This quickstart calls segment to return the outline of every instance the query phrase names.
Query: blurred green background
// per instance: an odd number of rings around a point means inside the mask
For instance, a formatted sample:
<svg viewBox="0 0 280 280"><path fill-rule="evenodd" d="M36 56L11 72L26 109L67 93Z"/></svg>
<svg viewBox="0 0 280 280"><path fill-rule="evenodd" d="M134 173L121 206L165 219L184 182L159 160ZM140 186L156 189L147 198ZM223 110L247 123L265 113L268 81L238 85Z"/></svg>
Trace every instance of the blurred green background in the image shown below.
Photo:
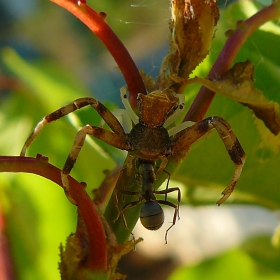
<svg viewBox="0 0 280 280"><path fill-rule="evenodd" d="M146 243L154 254L150 256L140 249L123 259L120 264L120 271L128 274L128 279L274 279L280 278L279 234L275 233L280 202L280 174L279 137L272 136L260 121L256 120L248 109L222 96L217 95L207 115L217 115L223 117L231 124L247 155L247 161L241 178L233 195L218 211L233 211L238 207L258 207L256 211L238 213L221 220L215 219L216 211L212 217L218 230L225 232L223 242L229 244L216 253L208 253L207 248L211 246L211 238L202 247L203 237L215 234L202 225L208 218L202 220L197 211L202 207L210 213L209 205L215 205L235 169L215 131L205 139L195 143L190 153L180 168L172 177L172 184L180 186L184 194L182 204L192 205L185 214L182 206L181 219L172 230L168 244L164 246L164 231L158 239L148 237L148 233L144 232ZM111 109L120 107L119 88L124 85L124 81L113 60L105 48L91 32L73 16L49 1L0 1L1 16L0 49L1 90L0 95L0 155L18 155L24 142L36 124L43 116L80 97L94 96ZM76 210L67 200L59 187L43 178L29 174L6 174L0 174L0 209L16 279L58 279L59 243L64 243L67 236L75 230ZM157 75L162 59L168 50L169 1L149 0L110 0L96 1L92 0L87 3L99 12L107 12L107 21L127 47L138 66L151 75ZM255 66L256 86L263 91L267 98L280 103L279 88L280 59L279 55L280 35L279 22L265 25L248 40L235 61L251 60ZM70 150L77 130L87 123L99 126L100 118L93 110L85 108L73 116L67 117L47 126L28 151L28 155L33 156L39 153L48 157L51 163L61 168ZM71 174L78 180L87 182L89 192L98 187L104 178L104 171L109 170L122 163L126 154L91 138L85 145ZM224 32L229 29L234 29L236 20L247 18L261 8L265 1L230 5L230 1L219 1L221 17L210 55L194 74L202 77L207 74L226 39ZM188 219L199 225L196 233L196 242L203 252L197 260L190 244L172 245L180 233L187 240L191 240ZM258 220L261 225L249 234L245 234L246 224L239 223L238 232L230 232L230 222L238 222L246 213L248 221ZM194 262L178 261L176 248L189 252ZM191 86L185 93L188 106L197 92L199 86ZM231 244L231 239L240 234L240 238ZM165 250L168 254L163 256L160 250ZM263 216L257 211L264 211L267 215ZM158 236L152 231L152 236Z"/></svg>

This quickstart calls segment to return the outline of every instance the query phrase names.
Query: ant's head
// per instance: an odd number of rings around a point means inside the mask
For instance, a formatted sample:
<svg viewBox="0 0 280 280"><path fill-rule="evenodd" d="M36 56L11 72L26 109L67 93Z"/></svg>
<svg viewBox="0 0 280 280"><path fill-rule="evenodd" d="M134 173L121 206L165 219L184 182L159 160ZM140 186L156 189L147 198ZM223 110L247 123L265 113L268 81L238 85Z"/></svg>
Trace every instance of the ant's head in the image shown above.
<svg viewBox="0 0 280 280"><path fill-rule="evenodd" d="M146 229L153 230L158 230L162 225L164 221L164 213L162 208L157 201L146 201L146 202L142 204L140 211L140 219L142 224Z"/></svg>

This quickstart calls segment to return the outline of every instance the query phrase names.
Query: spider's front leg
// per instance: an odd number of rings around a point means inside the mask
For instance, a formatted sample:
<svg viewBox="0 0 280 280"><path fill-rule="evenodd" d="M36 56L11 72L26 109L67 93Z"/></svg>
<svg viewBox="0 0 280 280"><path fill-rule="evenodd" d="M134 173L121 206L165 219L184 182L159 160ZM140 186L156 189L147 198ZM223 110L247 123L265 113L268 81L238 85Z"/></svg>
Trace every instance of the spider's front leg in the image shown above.
<svg viewBox="0 0 280 280"><path fill-rule="evenodd" d="M172 152L174 155L179 154L183 150L188 150L192 144L215 127L226 148L231 159L236 166L235 171L230 184L222 193L223 197L216 203L219 205L226 201L227 199L233 191L242 171L245 162L246 156L244 151L238 140L232 130L229 124L223 119L219 117L213 116L205 119L185 129L178 133L174 136Z"/></svg>
<svg viewBox="0 0 280 280"><path fill-rule="evenodd" d="M85 138L88 134L93 136L105 142L114 147L124 150L129 150L130 146L127 140L127 136L122 126L115 116L100 102L93 98L81 98L74 101L74 102L63 107L44 117L37 125L34 130L26 141L24 145L20 154L21 156L25 156L26 151L33 141L47 124L59 119L77 110L86 106L91 106L104 120L112 130L113 132L104 129L100 127L90 126L92 125L87 125L80 130L77 134L75 138L73 146L62 170L61 177L65 192L71 202L75 204L75 203L69 194L69 185L67 177L73 167L81 149L83 147Z"/></svg>
<svg viewBox="0 0 280 280"><path fill-rule="evenodd" d="M65 192L70 201L73 203L73 201L69 195L69 186L68 177L84 144L87 135L91 135L103 141L112 146L122 150L129 150L130 146L126 140L126 135L119 135L110 131L106 130L102 128L89 125L86 125L78 132L76 136L71 150L65 163L61 173L61 177Z"/></svg>
<svg viewBox="0 0 280 280"><path fill-rule="evenodd" d="M122 126L113 114L101 103L95 99L88 97L80 98L69 104L49 114L42 119L36 126L31 134L26 141L21 151L20 156L25 156L27 148L30 146L33 141L39 134L46 125L59 119L77 110L87 106L91 106L104 120L115 133L121 136L125 136L125 133Z"/></svg>

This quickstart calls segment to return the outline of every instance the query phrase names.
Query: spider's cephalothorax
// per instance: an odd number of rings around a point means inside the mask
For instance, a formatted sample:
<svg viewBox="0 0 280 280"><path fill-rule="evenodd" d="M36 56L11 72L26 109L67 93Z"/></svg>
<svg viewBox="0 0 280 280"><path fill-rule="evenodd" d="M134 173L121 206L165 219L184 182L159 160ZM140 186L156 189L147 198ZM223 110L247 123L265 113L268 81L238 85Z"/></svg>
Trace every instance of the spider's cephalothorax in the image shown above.
<svg viewBox="0 0 280 280"><path fill-rule="evenodd" d="M170 137L165 125L167 118L174 114L174 113L178 108L178 98L172 93L173 101L170 100L166 94L161 91L156 91L147 95L139 93L137 98L139 115L137 117L132 110L128 109L127 111L134 124L128 136L128 140L131 146L131 150L134 151L133 156L148 161L154 161L161 159L163 164L157 172L158 173L163 170L167 162L167 157L170 153L171 142ZM122 93L122 98L126 108L130 105L126 102L127 96L123 91ZM181 99L179 111L183 109L183 103Z"/></svg>
<svg viewBox="0 0 280 280"><path fill-rule="evenodd" d="M112 131L107 130L102 127L87 125L80 129L75 138L73 146L62 170L61 177L64 189L70 200L69 193L69 186L67 177L73 167L86 138L88 134L93 136L103 141L116 148L129 151L132 159L138 158L144 162L153 162L157 160L161 161L160 165L155 174L157 174L163 171L168 161L167 157L171 155L175 155L188 150L191 145L204 135L214 128L216 129L236 167L232 180L229 186L222 192L223 196L217 203L220 204L224 202L232 192L240 176L245 159L245 154L230 126L226 121L218 117L209 117L197 123L189 122L184 122L178 125L173 124L184 107L184 96L181 94L176 94L170 90L162 91L158 90L146 95L139 93L138 98L138 115L135 114L130 105L127 97L126 88L121 88L121 96L125 109L126 114L130 119L133 125L131 130L127 132L118 120L116 116L111 112L101 103L93 98L80 98L69 104L44 117L37 125L27 140L21 152L21 156L24 156L28 147L37 136L46 124L50 123L81 108L89 105L98 113L111 129Z"/></svg>
<svg viewBox="0 0 280 280"><path fill-rule="evenodd" d="M179 187L172 188L168 188L169 182L169 177L167 182L166 189L159 191L154 189L154 183L156 179L155 168L155 161L144 161L138 158L136 161L137 172L137 181L141 187L139 191L119 190L115 190L125 195L133 196L137 195L139 196L138 200L131 202L127 204L120 210L117 218L121 215L123 219L125 226L132 235L134 237L133 233L128 229L126 221L124 214L125 210L126 210L140 203L144 200L145 202L141 205L140 212L140 221L144 227L150 230L156 230L160 228L163 224L164 220L164 213L162 208L160 204L169 206L174 208L174 212L173 219L171 226L166 230L165 240L167 244L167 234L171 227L175 226L177 215L179 219L179 204L181 200L181 193ZM177 200L178 204L176 205L172 203L167 200L167 194L175 191L179 192L178 193ZM155 196L155 194L164 194L165 196L164 200L158 200ZM118 198L116 193L115 199L117 208L118 208Z"/></svg>

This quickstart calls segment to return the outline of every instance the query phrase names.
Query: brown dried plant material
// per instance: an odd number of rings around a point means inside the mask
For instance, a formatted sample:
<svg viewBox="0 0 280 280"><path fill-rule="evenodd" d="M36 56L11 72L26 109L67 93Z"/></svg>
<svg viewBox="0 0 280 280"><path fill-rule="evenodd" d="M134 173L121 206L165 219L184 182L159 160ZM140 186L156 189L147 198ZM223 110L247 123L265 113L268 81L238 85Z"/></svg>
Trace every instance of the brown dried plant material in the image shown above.
<svg viewBox="0 0 280 280"><path fill-rule="evenodd" d="M266 99L263 92L254 87L254 67L249 60L237 63L223 75L219 78L213 81L197 77L189 80L186 84L190 84L196 82L200 83L215 92L219 93L244 105L250 108L254 112L255 116L262 120L266 126L273 134L277 135L280 131L279 105L275 102Z"/></svg>
<svg viewBox="0 0 280 280"><path fill-rule="evenodd" d="M182 89L181 88L182 83L188 78L190 74L207 55L210 49L214 33L215 26L219 18L219 11L215 0L186 0L173 0L171 11L172 15L170 23L171 40L169 53L165 58L162 65L158 81L160 88L168 88L176 83L175 91L179 93Z"/></svg>

